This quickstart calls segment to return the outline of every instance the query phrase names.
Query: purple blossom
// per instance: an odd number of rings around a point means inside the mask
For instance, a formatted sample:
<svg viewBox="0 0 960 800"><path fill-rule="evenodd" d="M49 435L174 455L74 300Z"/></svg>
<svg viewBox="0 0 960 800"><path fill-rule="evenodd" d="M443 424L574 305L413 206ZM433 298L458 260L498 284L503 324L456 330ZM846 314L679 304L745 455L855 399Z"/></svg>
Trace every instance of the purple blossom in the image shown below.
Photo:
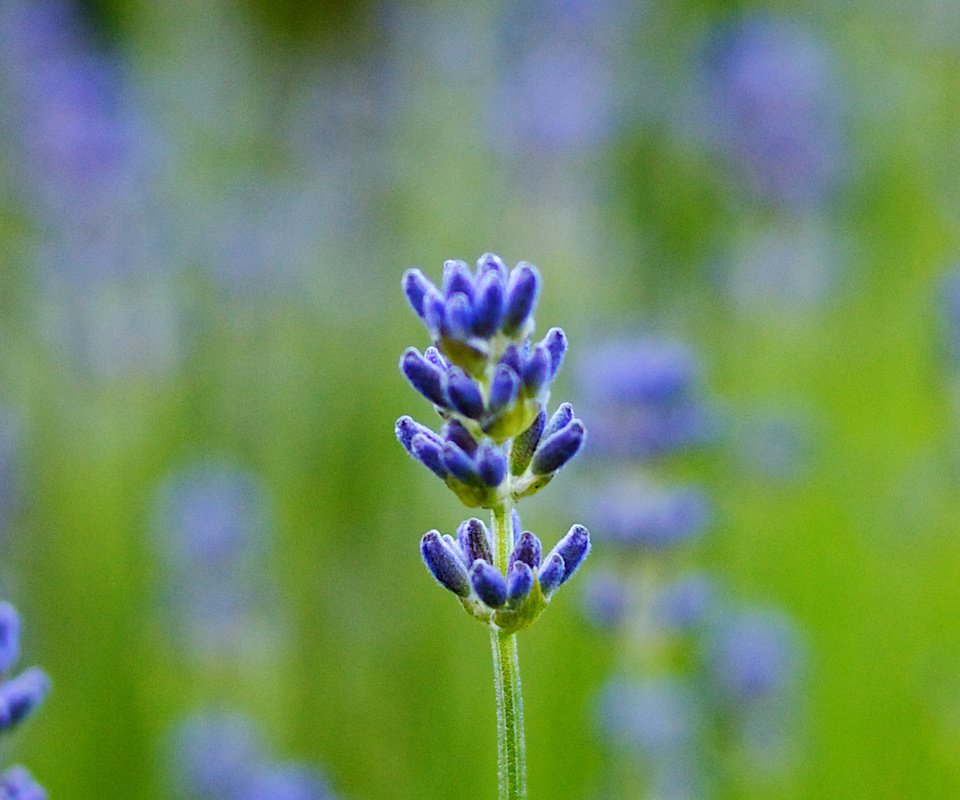
<svg viewBox="0 0 960 800"><path fill-rule="evenodd" d="M507 146L524 153L545 154L581 154L601 145L615 133L622 121L624 108L623 88L627 78L620 58L624 32L630 28L632 5L612 0L590 3L549 0L511 6L503 20L501 75L494 97L490 125L491 136L499 147Z"/></svg>
<svg viewBox="0 0 960 800"><path fill-rule="evenodd" d="M270 606L273 585L267 578L266 562L270 547L270 516L265 490L253 474L230 462L209 460L191 464L171 474L158 488L153 523L154 538L166 570L165 583L176 627L197 653L256 639L250 624Z"/></svg>
<svg viewBox="0 0 960 800"><path fill-rule="evenodd" d="M731 611L718 623L709 643L707 658L711 675L716 687L727 702L734 704L771 697L785 690L797 678L801 653L799 636L795 623L783 612L771 609L745 608Z"/></svg>
<svg viewBox="0 0 960 800"><path fill-rule="evenodd" d="M767 13L754 13L714 32L706 54L704 80L709 103L712 138L742 175L747 188L763 200L793 208L822 203L835 191L843 172L844 154L841 112L842 100L836 65L827 43L796 19Z"/></svg>
<svg viewBox="0 0 960 800"><path fill-rule="evenodd" d="M687 543L702 533L710 519L710 505L706 496L700 489L689 487L660 488L641 483L621 481L600 492L597 505L597 529L602 538L621 545L646 551L657 552Z"/></svg>
<svg viewBox="0 0 960 800"><path fill-rule="evenodd" d="M715 602L715 579L704 573L696 572L679 577L661 588L654 602L654 613L659 623L666 627L681 631L688 630L704 623L707 619Z"/></svg>
<svg viewBox="0 0 960 800"><path fill-rule="evenodd" d="M174 732L170 754L173 779L177 796L194 800L333 800L333 795L320 771L304 764L275 761L268 751L260 732L249 717L236 711L203 711L185 719Z"/></svg>
<svg viewBox="0 0 960 800"><path fill-rule="evenodd" d="M639 458L643 459L703 442L711 434L712 420L699 395L700 368L690 349L676 341L653 338L613 340L593 347L578 366L577 376L587 413L591 420L591 451L595 457Z"/></svg>
<svg viewBox="0 0 960 800"><path fill-rule="evenodd" d="M612 571L594 569L588 579L584 587L583 600L584 613L591 622L601 628L615 628L623 622L629 612L631 597L627 581Z"/></svg>
<svg viewBox="0 0 960 800"><path fill-rule="evenodd" d="M702 723L702 711L692 687L679 677L663 677L632 680L623 678L613 680L606 685L599 700L600 727L603 734L616 746L630 749L645 758L652 760L693 749Z"/></svg>

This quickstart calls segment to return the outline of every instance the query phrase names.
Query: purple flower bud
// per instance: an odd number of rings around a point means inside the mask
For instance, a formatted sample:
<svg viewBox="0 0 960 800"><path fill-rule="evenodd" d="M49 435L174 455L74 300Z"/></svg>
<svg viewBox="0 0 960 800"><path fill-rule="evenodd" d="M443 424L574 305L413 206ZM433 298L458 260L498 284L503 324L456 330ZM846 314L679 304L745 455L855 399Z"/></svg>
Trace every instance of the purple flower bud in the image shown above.
<svg viewBox="0 0 960 800"><path fill-rule="evenodd" d="M564 571L560 582L564 583L569 580L589 553L590 547L589 533L583 525L575 524L557 544L551 553L562 556L564 564ZM550 555L545 562L550 563Z"/></svg>
<svg viewBox="0 0 960 800"><path fill-rule="evenodd" d="M4 673L14 665L19 656L20 621L17 612L11 604L4 602L0 604L0 673Z"/></svg>
<svg viewBox="0 0 960 800"><path fill-rule="evenodd" d="M446 407L448 403L443 386L443 373L438 367L427 360L414 348L409 348L404 354L400 363L401 370L410 382L423 396L436 405Z"/></svg>
<svg viewBox="0 0 960 800"><path fill-rule="evenodd" d="M492 272L498 275L502 284L506 284L509 276L507 267L500 257L492 253L484 253L477 261L477 268L478 274L482 277L487 273Z"/></svg>
<svg viewBox="0 0 960 800"><path fill-rule="evenodd" d="M523 365L521 373L524 389L531 394L537 393L549 379L551 366L550 355L542 343L534 348Z"/></svg>
<svg viewBox="0 0 960 800"><path fill-rule="evenodd" d="M563 581L566 568L563 557L555 550L550 553L539 571L538 579L544 596L548 598L559 586Z"/></svg>
<svg viewBox="0 0 960 800"><path fill-rule="evenodd" d="M481 560L492 563L492 542L488 531L483 522L476 518L472 518L460 524L458 528L458 537L460 548L471 566L474 561Z"/></svg>
<svg viewBox="0 0 960 800"><path fill-rule="evenodd" d="M48 796L44 789L37 784L29 772L21 766L14 766L0 775L0 800L47 800Z"/></svg>
<svg viewBox="0 0 960 800"><path fill-rule="evenodd" d="M421 538L420 548L422 557L427 567L439 583L462 598L470 595L470 582L461 557L448 545L436 530L431 530Z"/></svg>
<svg viewBox="0 0 960 800"><path fill-rule="evenodd" d="M589 579L584 591L583 599L585 612L590 621L602 628L614 628L625 619L629 604L629 595L624 581L613 573L594 570L588 577Z"/></svg>
<svg viewBox="0 0 960 800"><path fill-rule="evenodd" d="M442 454L443 464L449 473L465 484L475 486L482 484L473 461L463 450L454 443L449 441L444 443Z"/></svg>
<svg viewBox="0 0 960 800"><path fill-rule="evenodd" d="M488 606L492 608L500 608L505 605L507 596L507 588L505 579L492 565L484 561L475 561L470 571L470 580L474 590L480 599Z"/></svg>
<svg viewBox="0 0 960 800"><path fill-rule="evenodd" d="M522 261L511 273L507 293L506 310L502 327L503 332L509 337L521 331L534 308L540 291L540 277L535 267Z"/></svg>
<svg viewBox="0 0 960 800"><path fill-rule="evenodd" d="M550 418L543 430L541 435L541 439L546 439L568 425L574 419L574 412L571 403L562 403Z"/></svg>
<svg viewBox="0 0 960 800"><path fill-rule="evenodd" d="M510 469L512 474L518 476L523 474L527 469L541 437L542 432L546 423L546 416L542 408L531 425L512 440L510 455Z"/></svg>
<svg viewBox="0 0 960 800"><path fill-rule="evenodd" d="M522 370L522 360L519 348L514 344L510 344L505 349L498 363L504 365L508 366L519 375Z"/></svg>
<svg viewBox="0 0 960 800"><path fill-rule="evenodd" d="M474 321L474 314L471 302L468 296L461 292L456 292L446 301L444 320L442 331L444 335L457 340L464 341L472 335Z"/></svg>
<svg viewBox="0 0 960 800"><path fill-rule="evenodd" d="M479 445L476 440L466 427L459 420L453 419L449 419L444 425L442 429L443 439L453 442L472 458L475 454Z"/></svg>
<svg viewBox="0 0 960 800"><path fill-rule="evenodd" d="M19 675L0 685L0 731L5 731L15 726L33 711L42 701L49 691L50 685L49 678L43 670L35 667L27 670Z"/></svg>
<svg viewBox="0 0 960 800"><path fill-rule="evenodd" d="M520 380L516 372L508 366L500 363L496 369L492 380L488 400L488 406L490 414L495 415L514 404L519 391Z"/></svg>
<svg viewBox="0 0 960 800"><path fill-rule="evenodd" d="M549 379L553 380L557 374L562 364L568 345L566 336L563 330L555 326L549 330L544 338L542 343L546 348L550 357L550 368Z"/></svg>
<svg viewBox="0 0 960 800"><path fill-rule="evenodd" d="M446 260L443 266L443 278L442 283L444 296L449 300L457 293L462 293L468 300L472 301L475 295L474 281L468 266L463 260Z"/></svg>
<svg viewBox="0 0 960 800"><path fill-rule="evenodd" d="M505 477L507 468L505 456L500 448L489 444L486 444L480 447L477 458L477 471L484 484L491 487L498 487Z"/></svg>
<svg viewBox="0 0 960 800"><path fill-rule="evenodd" d="M418 433L412 438L411 449L412 455L441 479L446 479L448 471L444 465L442 445L437 442L432 438Z"/></svg>
<svg viewBox="0 0 960 800"><path fill-rule="evenodd" d="M439 445L441 442L440 438L430 429L414 420L409 415L405 415L398 419L395 425L395 433L398 440L412 456L413 454L412 444L414 437L418 434L435 441Z"/></svg>
<svg viewBox="0 0 960 800"><path fill-rule="evenodd" d="M504 299L504 280L497 271L490 271L481 275L478 281L477 293L474 309L473 331L475 335L484 338L490 338L496 333L502 323L505 310Z"/></svg>
<svg viewBox="0 0 960 800"><path fill-rule="evenodd" d="M424 298L431 290L436 292L436 288L433 285L423 274L419 269L410 269L405 272L402 281L403 288L408 300L415 311L421 318L424 318Z"/></svg>
<svg viewBox="0 0 960 800"><path fill-rule="evenodd" d="M442 294L431 285L429 289L425 294L422 301L423 317L429 332L435 338L439 337L445 323L446 311L446 303Z"/></svg>
<svg viewBox="0 0 960 800"><path fill-rule="evenodd" d="M458 541L450 534L443 534L442 537L444 543L450 552L456 555L461 561L465 568L470 567L463 552L459 545Z"/></svg>
<svg viewBox="0 0 960 800"><path fill-rule="evenodd" d="M464 416L474 419L479 419L484 411L484 404L480 389L476 382L471 378L459 367L452 367L446 374L446 392L454 408Z"/></svg>
<svg viewBox="0 0 960 800"><path fill-rule="evenodd" d="M511 566L507 580L507 600L512 606L521 602L530 594L534 584L534 575L529 565L522 561L517 561Z"/></svg>
<svg viewBox="0 0 960 800"><path fill-rule="evenodd" d="M582 445L586 433L581 420L574 419L565 427L542 442L539 446L533 457L530 468L533 473L539 475L549 475L560 469L575 455Z"/></svg>
<svg viewBox="0 0 960 800"><path fill-rule="evenodd" d="M426 348L423 355L426 360L444 372L449 369L451 365L440 351L435 346L431 346Z"/></svg>
<svg viewBox="0 0 960 800"><path fill-rule="evenodd" d="M537 536L529 531L525 531L518 537L509 562L511 566L516 562L522 562L527 564L531 568L536 569L540 566L542 551L541 543Z"/></svg>

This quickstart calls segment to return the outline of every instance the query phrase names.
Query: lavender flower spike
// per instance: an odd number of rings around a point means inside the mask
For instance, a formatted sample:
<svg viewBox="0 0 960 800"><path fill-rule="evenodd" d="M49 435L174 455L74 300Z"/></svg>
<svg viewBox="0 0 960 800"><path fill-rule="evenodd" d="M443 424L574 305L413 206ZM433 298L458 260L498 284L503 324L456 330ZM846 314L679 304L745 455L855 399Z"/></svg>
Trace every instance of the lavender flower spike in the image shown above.
<svg viewBox="0 0 960 800"><path fill-rule="evenodd" d="M583 525L573 525L569 531L557 544L551 554L555 553L561 556L564 562L564 572L560 582L564 583L572 576L589 553L590 545L589 533ZM547 561L551 560L548 555Z"/></svg>
<svg viewBox="0 0 960 800"><path fill-rule="evenodd" d="M470 583L461 556L452 549L443 539L437 531L430 531L421 539L421 554L429 570L440 584L454 593L464 597L470 594Z"/></svg>
<svg viewBox="0 0 960 800"><path fill-rule="evenodd" d="M407 271L402 286L411 306L424 323L433 344L422 353L410 347L401 358L400 369L417 391L431 401L443 420L441 435L403 415L394 430L405 449L435 473L468 508L487 508L493 513L491 530L474 517L459 525L456 539L432 529L421 539L421 554L429 571L441 585L455 594L468 614L489 626L496 676L501 800L522 800L526 797L519 667L515 634L536 622L559 586L571 577L590 550L587 530L576 524L541 564L542 545L536 535L522 529L514 504L544 487L580 449L586 428L565 403L550 417L547 410L551 384L567 351L567 339L560 328L552 328L540 343L532 342L535 309L541 288L540 273L523 261L510 272L500 258L487 252L478 261L475 273L461 260L445 261L441 291L417 270Z"/></svg>

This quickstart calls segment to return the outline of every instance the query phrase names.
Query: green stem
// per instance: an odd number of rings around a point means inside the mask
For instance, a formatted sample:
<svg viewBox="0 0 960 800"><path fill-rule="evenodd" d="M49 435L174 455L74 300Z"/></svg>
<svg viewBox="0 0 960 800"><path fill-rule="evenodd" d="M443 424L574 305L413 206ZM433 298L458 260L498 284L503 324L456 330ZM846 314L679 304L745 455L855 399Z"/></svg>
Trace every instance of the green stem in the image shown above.
<svg viewBox="0 0 960 800"><path fill-rule="evenodd" d="M526 796L526 773L522 699L518 652L515 634L504 633L491 623L490 630L493 657L497 712L499 800L524 800ZM512 545L512 533L508 507L501 506L493 510L494 558L498 569L505 574Z"/></svg>

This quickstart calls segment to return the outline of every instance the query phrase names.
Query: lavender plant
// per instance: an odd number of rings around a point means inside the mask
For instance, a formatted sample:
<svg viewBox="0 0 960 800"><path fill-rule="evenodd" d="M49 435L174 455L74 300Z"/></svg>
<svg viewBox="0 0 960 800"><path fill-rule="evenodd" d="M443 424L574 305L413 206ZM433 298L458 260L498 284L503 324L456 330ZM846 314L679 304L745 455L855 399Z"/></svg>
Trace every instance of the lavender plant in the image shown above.
<svg viewBox="0 0 960 800"><path fill-rule="evenodd" d="M653 339L609 342L596 349L580 371L584 396L596 421L592 454L600 462L616 463L617 479L611 480L604 469L589 490L596 499L597 532L616 554L616 562L593 574L583 598L589 619L617 637L620 662L599 698L600 729L614 757L609 780L618 787L635 783L639 765L647 796L677 800L718 796L721 784L730 778L731 765L742 762L752 771L786 741L792 716L784 713L797 670L799 647L795 627L783 613L736 604L721 590L714 575L676 565L690 558L690 549L712 521L711 503L702 488L663 480L661 459L710 440L715 428L699 390L698 369L693 353L678 342Z"/></svg>
<svg viewBox="0 0 960 800"><path fill-rule="evenodd" d="M440 290L416 268L405 273L402 286L411 305L425 324L433 344L422 353L411 347L401 357L400 369L414 387L433 405L443 421L439 434L405 415L396 422L396 435L409 454L435 474L468 507L491 511L491 528L475 516L460 524L455 537L432 529L422 537L420 550L427 567L439 583L457 596L467 613L489 626L494 666L498 735L499 797L503 800L526 798L525 754L521 686L516 633L534 624L560 586L571 578L590 551L588 529L575 524L545 557L538 536L523 529L515 504L545 487L582 447L586 429L567 402L547 416L550 385L560 369L568 344L563 330L552 327L540 342L533 343L534 313L542 282L536 267L522 261L510 272L499 257L488 252L479 258L475 273L461 260L446 260Z"/></svg>
<svg viewBox="0 0 960 800"><path fill-rule="evenodd" d="M34 711L49 691L49 679L43 669L32 667L13 677L7 677L0 685L0 733L5 733L15 728ZM19 658L20 650L20 619L13 606L5 602L0 604L0 675L8 675ZM0 775L0 800L46 800L47 794L33 779L29 772L21 766L13 766Z"/></svg>

